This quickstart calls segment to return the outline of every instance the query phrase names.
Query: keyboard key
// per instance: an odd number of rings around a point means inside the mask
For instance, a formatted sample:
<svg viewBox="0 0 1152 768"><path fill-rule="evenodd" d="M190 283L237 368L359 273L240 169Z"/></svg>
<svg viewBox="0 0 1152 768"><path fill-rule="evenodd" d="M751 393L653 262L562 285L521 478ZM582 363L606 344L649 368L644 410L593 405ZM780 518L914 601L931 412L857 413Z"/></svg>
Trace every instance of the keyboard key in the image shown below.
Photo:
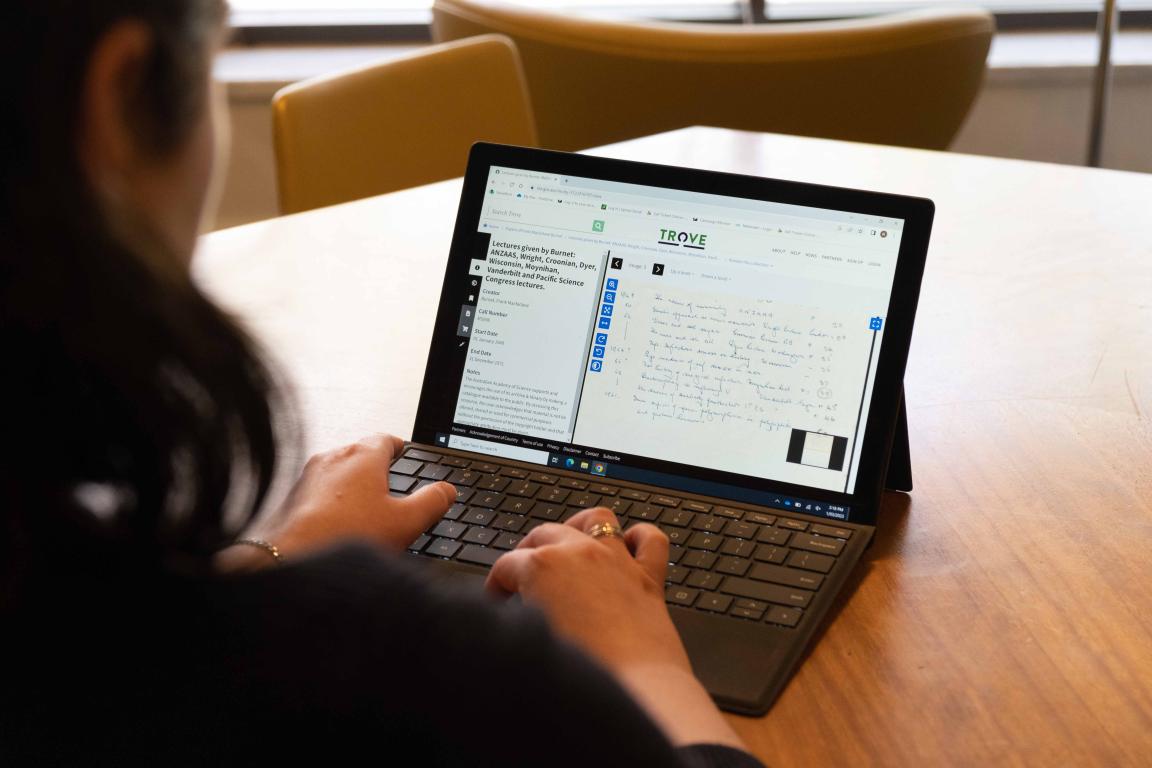
<svg viewBox="0 0 1152 768"><path fill-rule="evenodd" d="M524 480L528 478L529 472L523 469L515 467L503 467L499 473L504 476L515 479Z"/></svg>
<svg viewBox="0 0 1152 768"><path fill-rule="evenodd" d="M655 505L669 507L675 507L679 505L681 499L662 495L653 495L649 500L650 503Z"/></svg>
<svg viewBox="0 0 1152 768"><path fill-rule="evenodd" d="M695 604L697 608L708 611L720 613L727 612L732 602L732 597L713 593L702 593Z"/></svg>
<svg viewBox="0 0 1152 768"><path fill-rule="evenodd" d="M545 524L545 520L529 518L526 522L520 533L525 536L535 528Z"/></svg>
<svg viewBox="0 0 1152 768"><path fill-rule="evenodd" d="M431 531L433 535L451 539L458 539L467 529L467 525L463 523L445 520L441 520Z"/></svg>
<svg viewBox="0 0 1152 768"><path fill-rule="evenodd" d="M438 462L441 457L436 454L414 448L410 448L405 451L404 456L405 458L415 460L421 462Z"/></svg>
<svg viewBox="0 0 1152 768"><path fill-rule="evenodd" d="M793 551L786 562L790 566L815 571L826 574L829 572L836 561L834 557L803 551Z"/></svg>
<svg viewBox="0 0 1152 768"><path fill-rule="evenodd" d="M846 540L850 538L852 534L852 530L846 528L821 524L813 524L811 529L812 533L824 536L828 536Z"/></svg>
<svg viewBox="0 0 1152 768"><path fill-rule="evenodd" d="M751 557L757 547L763 545L758 545L751 541L741 539L731 538L725 540L720 550L722 554L744 558Z"/></svg>
<svg viewBox="0 0 1152 768"><path fill-rule="evenodd" d="M573 478L563 478L558 481L557 485L564 488L575 490L586 490L589 484L585 481Z"/></svg>
<svg viewBox="0 0 1152 768"><path fill-rule="evenodd" d="M686 552L681 560L681 564L693 568L698 568L707 570L712 568L717 559L717 555L708 551L693 549Z"/></svg>
<svg viewBox="0 0 1152 768"><path fill-rule="evenodd" d="M409 551L414 552L419 552L431 541L431 537L425 534L421 534L408 548Z"/></svg>
<svg viewBox="0 0 1152 768"><path fill-rule="evenodd" d="M529 475L529 480L546 485L554 485L559 480L558 476L539 472L534 472Z"/></svg>
<svg viewBox="0 0 1152 768"><path fill-rule="evenodd" d="M741 519L748 513L744 510L721 506L717 506L712 511L713 514L736 520Z"/></svg>
<svg viewBox="0 0 1152 768"><path fill-rule="evenodd" d="M429 485L433 485L436 481L429 479L420 479L412 489L413 494L414 493Z"/></svg>
<svg viewBox="0 0 1152 768"><path fill-rule="evenodd" d="M668 509L660 517L659 522L664 525L682 527L686 527L690 525L695 516L694 513L681 509Z"/></svg>
<svg viewBox="0 0 1152 768"><path fill-rule="evenodd" d="M786 545L792 534L791 532L783 529L777 528L763 527L757 536L757 540L763 543L778 545Z"/></svg>
<svg viewBox="0 0 1152 768"><path fill-rule="evenodd" d="M447 481L458 486L472 486L483 476L478 473L471 470L456 469L449 474Z"/></svg>
<svg viewBox="0 0 1152 768"><path fill-rule="evenodd" d="M435 464L428 464L416 475L421 478L436 481L443 480L451 474L452 468L443 465Z"/></svg>
<svg viewBox="0 0 1152 768"><path fill-rule="evenodd" d="M554 487L547 487L544 491L536 495L537 499L551 503L558 504L562 504L571 496L571 491L562 488Z"/></svg>
<svg viewBox="0 0 1152 768"><path fill-rule="evenodd" d="M753 562L745 558L726 556L720 558L716 566L716 571L725 574L739 576L744 576Z"/></svg>
<svg viewBox="0 0 1152 768"><path fill-rule="evenodd" d="M738 607L747 608L752 610L765 611L771 606L767 603L746 598L737 598L734 603L734 607Z"/></svg>
<svg viewBox="0 0 1152 768"><path fill-rule="evenodd" d="M498 465L482 462L476 462L471 465L471 469L478 472L486 474L496 474L501 469Z"/></svg>
<svg viewBox="0 0 1152 768"><path fill-rule="evenodd" d="M470 544L466 544L462 549L456 559L460 561L490 567L504 552L494 549Z"/></svg>
<svg viewBox="0 0 1152 768"><path fill-rule="evenodd" d="M600 495L587 492L578 492L570 495L567 501L570 505L586 508L594 507L600 504L601 499Z"/></svg>
<svg viewBox="0 0 1152 768"><path fill-rule="evenodd" d="M509 496L507 496L498 509L502 511L516 514L525 515L533 508L536 502L532 499Z"/></svg>
<svg viewBox="0 0 1152 768"><path fill-rule="evenodd" d="M810 534L798 534L792 539L791 546L795 548L835 556L841 553L845 545L844 541L836 538L815 536Z"/></svg>
<svg viewBox="0 0 1152 768"><path fill-rule="evenodd" d="M775 564L779 564L784 563L789 550L784 547L767 544L757 545L753 557L757 560Z"/></svg>
<svg viewBox="0 0 1152 768"><path fill-rule="evenodd" d="M458 502L451 505L449 509L444 515L444 519L451 520L456 520L464 513L466 508L464 504Z"/></svg>
<svg viewBox="0 0 1152 768"><path fill-rule="evenodd" d="M689 569L681 566L672 566L667 569L665 582L671 584L681 584L689 574Z"/></svg>
<svg viewBox="0 0 1152 768"><path fill-rule="evenodd" d="M476 490L496 491L497 492L501 491L510 485L511 479L498 477L494 475L483 475L477 482L475 486Z"/></svg>
<svg viewBox="0 0 1152 768"><path fill-rule="evenodd" d="M518 532L524 525L527 520L526 516L520 515L503 513L499 515L492 524L493 528L504 531Z"/></svg>
<svg viewBox="0 0 1152 768"><path fill-rule="evenodd" d="M564 512L564 507L557 504L542 502L537 502L532 508L529 514L533 517L546 521L558 521Z"/></svg>
<svg viewBox="0 0 1152 768"><path fill-rule="evenodd" d="M495 519L497 512L491 509L479 507L472 507L462 516L461 521L467 524L485 526L489 524Z"/></svg>
<svg viewBox="0 0 1152 768"><path fill-rule="evenodd" d="M448 466L456 468L467 468L471 464L469 460L453 456L445 456L441 458L441 463Z"/></svg>
<svg viewBox="0 0 1152 768"><path fill-rule="evenodd" d="M739 521L730 521L723 531L727 536L733 536L744 539L754 539L760 527L750 523Z"/></svg>
<svg viewBox="0 0 1152 768"><path fill-rule="evenodd" d="M814 593L805 590L737 577L727 577L719 590L731 595L793 607L807 607Z"/></svg>
<svg viewBox="0 0 1152 768"><path fill-rule="evenodd" d="M408 458L401 458L393 463L390 469L391 472L401 475L414 475L424 466L422 462L413 460Z"/></svg>
<svg viewBox="0 0 1152 768"><path fill-rule="evenodd" d="M707 513L713 510L712 505L696 501L685 501L681 504L682 508L695 513Z"/></svg>
<svg viewBox="0 0 1152 768"><path fill-rule="evenodd" d="M602 495L613 496L617 495L619 489L617 487L603 484L592 484L587 488L590 492Z"/></svg>
<svg viewBox="0 0 1152 768"><path fill-rule="evenodd" d="M699 594L698 590L681 586L670 586L666 589L665 598L668 603L683 606L692 606Z"/></svg>
<svg viewBox="0 0 1152 768"><path fill-rule="evenodd" d="M677 546L670 546L669 551L669 564L674 565L680 562L687 551L683 547Z"/></svg>
<svg viewBox="0 0 1152 768"><path fill-rule="evenodd" d="M455 489L457 490L456 501L459 503L466 503L474 495L475 491L470 488L459 486Z"/></svg>
<svg viewBox="0 0 1152 768"><path fill-rule="evenodd" d="M649 500L650 495L646 492L634 489L622 489L619 493L620 497L634 501L644 502Z"/></svg>
<svg viewBox="0 0 1152 768"><path fill-rule="evenodd" d="M510 550L515 548L524 537L521 535L509 532L505 532L499 534L493 542L492 547L505 550Z"/></svg>
<svg viewBox="0 0 1152 768"><path fill-rule="evenodd" d="M778 527L784 528L797 531L806 531L808 527L808 523L797 520L785 518L781 518L777 523Z"/></svg>
<svg viewBox="0 0 1152 768"><path fill-rule="evenodd" d="M497 508L502 504L505 498L503 494L496 492L477 493L472 499L470 503L474 506L478 506L490 508Z"/></svg>
<svg viewBox="0 0 1152 768"><path fill-rule="evenodd" d="M735 605L729 611L730 615L755 621L759 621L764 615L764 610L756 610Z"/></svg>
<svg viewBox="0 0 1152 768"><path fill-rule="evenodd" d="M703 532L694 532L685 545L691 548L708 550L713 552L719 549L722 539L720 536Z"/></svg>
<svg viewBox="0 0 1152 768"><path fill-rule="evenodd" d="M718 589L722 582L724 577L719 574L706 571L695 570L689 575L686 581L687 585L696 588L712 590Z"/></svg>
<svg viewBox="0 0 1152 768"><path fill-rule="evenodd" d="M389 474L389 490L398 493L407 493L417 482L416 478L402 475Z"/></svg>
<svg viewBox="0 0 1152 768"><path fill-rule="evenodd" d="M749 574L750 578L777 583L789 586L813 590L818 589L824 578L822 575L777 565L758 563L752 569Z"/></svg>
<svg viewBox="0 0 1152 768"><path fill-rule="evenodd" d="M672 545L684 545L692 533L686 529L680 528L668 528L663 530Z"/></svg>
<svg viewBox="0 0 1152 768"><path fill-rule="evenodd" d="M765 621L771 623L778 624L789 627L795 627L801 618L802 612L799 608L786 608L778 606L773 606L768 612Z"/></svg>
<svg viewBox="0 0 1152 768"><path fill-rule="evenodd" d="M512 483L505 491L509 495L529 498L534 497L541 488L540 484L535 483L526 480Z"/></svg>
<svg viewBox="0 0 1152 768"><path fill-rule="evenodd" d="M627 513L628 509L632 506L633 502L619 497L611 500L601 505L606 507L618 515L623 515Z"/></svg>
<svg viewBox="0 0 1152 768"><path fill-rule="evenodd" d="M752 523L758 525L771 525L776 522L777 518L775 516L758 512L748 512L743 515L742 519L746 522Z"/></svg>
<svg viewBox="0 0 1152 768"><path fill-rule="evenodd" d="M472 544L483 545L489 545L496 537L498 532L490 529L477 526L472 526L464 535L461 539L461 541Z"/></svg>
<svg viewBox="0 0 1152 768"><path fill-rule="evenodd" d="M424 553L430 555L446 558L451 558L462 546L458 543L449 539L436 538L425 548Z"/></svg>
<svg viewBox="0 0 1152 768"><path fill-rule="evenodd" d="M693 529L716 533L720 533L729 521L725 518L716 516L706 515L697 515L692 525Z"/></svg>
<svg viewBox="0 0 1152 768"><path fill-rule="evenodd" d="M633 519L651 522L658 520L664 508L648 504L637 504L633 506L629 515Z"/></svg>

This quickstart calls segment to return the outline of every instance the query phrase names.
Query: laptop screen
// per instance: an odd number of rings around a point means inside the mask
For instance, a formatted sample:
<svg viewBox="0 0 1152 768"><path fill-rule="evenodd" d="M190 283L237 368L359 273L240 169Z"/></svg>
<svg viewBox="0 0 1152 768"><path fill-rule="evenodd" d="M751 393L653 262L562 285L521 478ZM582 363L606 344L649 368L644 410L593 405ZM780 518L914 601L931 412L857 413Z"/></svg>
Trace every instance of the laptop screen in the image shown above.
<svg viewBox="0 0 1152 768"><path fill-rule="evenodd" d="M735 498L847 520L850 506L803 496L804 489L851 495L856 489L864 437L905 222L897 218L497 165L489 167L478 217L472 220L468 259L451 262L445 287L463 288L450 354L459 361L445 387L456 395L434 428L437 444L601 476ZM765 487L788 489L789 493L763 492Z"/></svg>

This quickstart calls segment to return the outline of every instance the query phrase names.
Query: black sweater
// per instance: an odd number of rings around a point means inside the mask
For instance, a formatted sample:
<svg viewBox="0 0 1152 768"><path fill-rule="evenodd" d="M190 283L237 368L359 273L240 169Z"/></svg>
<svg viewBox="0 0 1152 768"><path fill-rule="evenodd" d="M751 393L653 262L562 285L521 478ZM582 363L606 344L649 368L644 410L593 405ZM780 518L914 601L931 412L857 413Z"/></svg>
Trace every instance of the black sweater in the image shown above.
<svg viewBox="0 0 1152 768"><path fill-rule="evenodd" d="M7 617L0 764L307 765L591 766L752 768L761 764L746 753L719 747L674 748L608 674L577 650L554 637L539 614L516 603L499 604L428 585L410 565L362 546L348 546L281 568L228 578L81 579L66 590L51 588L31 608Z"/></svg>

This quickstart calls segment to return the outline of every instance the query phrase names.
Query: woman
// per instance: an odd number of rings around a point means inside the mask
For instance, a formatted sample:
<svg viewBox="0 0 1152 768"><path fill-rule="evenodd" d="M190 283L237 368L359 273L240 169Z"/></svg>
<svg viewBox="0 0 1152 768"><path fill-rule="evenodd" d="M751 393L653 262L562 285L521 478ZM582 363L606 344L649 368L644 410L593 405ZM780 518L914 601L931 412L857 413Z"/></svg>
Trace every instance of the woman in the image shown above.
<svg viewBox="0 0 1152 768"><path fill-rule="evenodd" d="M499 595L518 593L529 606L440 593L395 555L444 512L455 495L451 485L435 484L404 500L388 497L385 470L400 441L379 437L314 458L275 519L251 528L271 484L285 407L249 341L192 285L187 270L209 185L216 141L208 73L225 14L219 0L23 0L2 34L14 95L4 131L0 335L5 353L0 490L4 573L0 596L6 647L0 764L283 762L285 758L463 765L756 765L694 678L661 598L668 541L651 525L595 539L584 532L615 519L604 509L586 510L565 525L541 525L492 569L488 587Z"/></svg>

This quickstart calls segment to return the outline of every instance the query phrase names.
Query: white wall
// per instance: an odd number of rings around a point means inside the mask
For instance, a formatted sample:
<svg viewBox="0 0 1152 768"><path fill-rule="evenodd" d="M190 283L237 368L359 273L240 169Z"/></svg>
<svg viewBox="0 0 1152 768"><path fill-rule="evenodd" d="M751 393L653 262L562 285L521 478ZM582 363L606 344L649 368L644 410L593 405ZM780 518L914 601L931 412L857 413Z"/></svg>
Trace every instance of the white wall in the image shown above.
<svg viewBox="0 0 1152 768"><path fill-rule="evenodd" d="M1053 65L1051 61L1025 65L1017 64L997 65L997 49L993 51L993 67L989 70L984 89L953 146L954 151L1082 165L1086 154L1092 70L1089 66ZM269 103L274 92L286 82L259 74L250 80L235 62L226 62L233 150L226 175L223 197L215 226L221 228L277 215ZM1144 62L1116 67L1104 153L1105 167L1152 173L1152 63ZM410 47L361 49L359 57L393 55ZM342 64L351 59L345 53Z"/></svg>

